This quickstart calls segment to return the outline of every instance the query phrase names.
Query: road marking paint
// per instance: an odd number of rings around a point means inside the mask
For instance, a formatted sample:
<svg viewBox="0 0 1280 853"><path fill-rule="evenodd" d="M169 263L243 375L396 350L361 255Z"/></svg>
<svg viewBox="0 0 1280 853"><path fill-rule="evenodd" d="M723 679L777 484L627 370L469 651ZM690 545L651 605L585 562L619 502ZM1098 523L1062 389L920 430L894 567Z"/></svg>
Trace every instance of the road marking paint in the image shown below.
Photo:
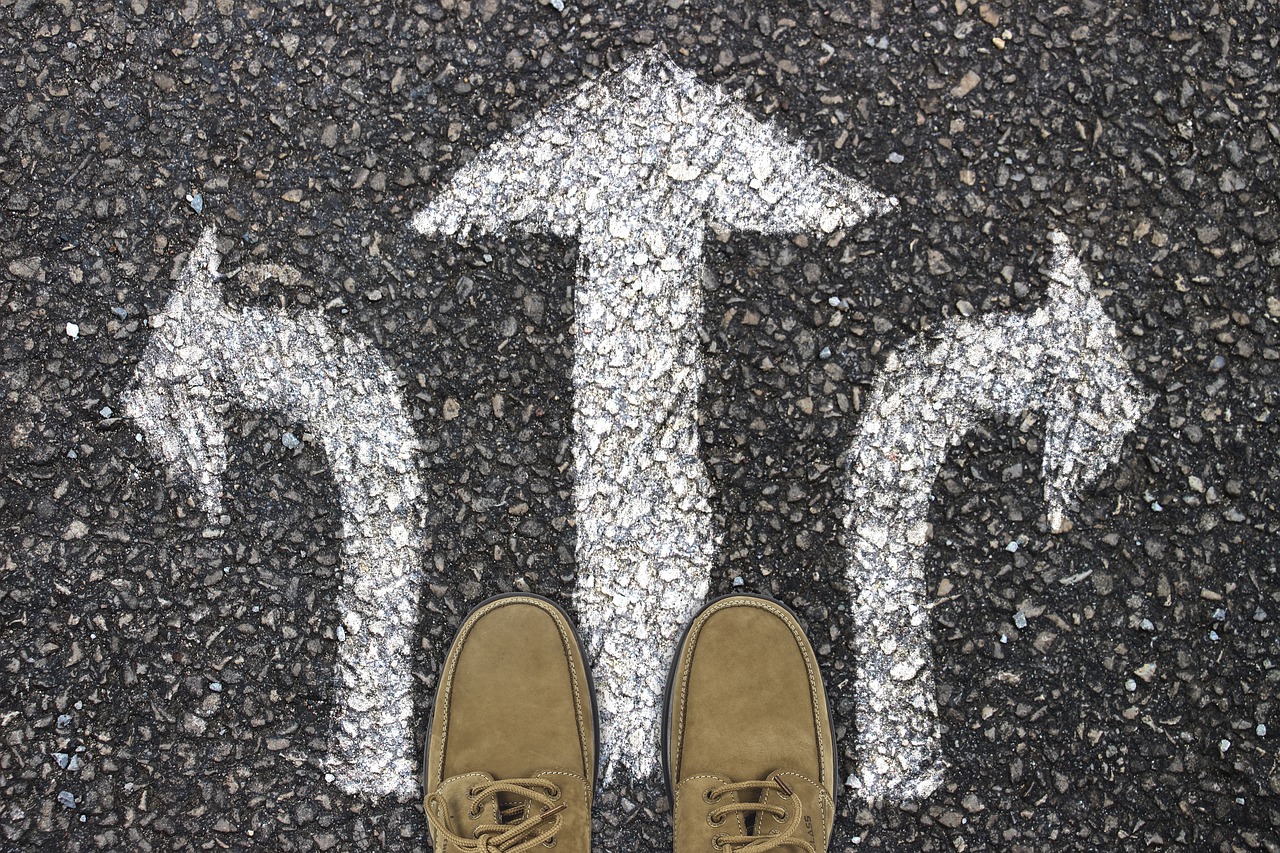
<svg viewBox="0 0 1280 853"><path fill-rule="evenodd" d="M443 192L412 223L424 235L466 237L470 231L545 233L579 240L575 311L574 501L579 575L575 601L597 676L607 780L619 765L642 777L655 768L663 681L679 632L707 592L716 543L707 500L709 485L699 450L697 406L704 373L699 336L702 308L702 244L708 224L758 233L833 232L891 208L896 202L818 164L777 128L760 122L720 90L707 87L654 51L619 72L589 83L485 151L453 178Z"/></svg>
<svg viewBox="0 0 1280 853"><path fill-rule="evenodd" d="M281 412L305 422L323 444L338 491L343 520L343 570L337 605L340 616L334 742L326 764L338 787L352 794L414 796L417 791L410 724L412 714L411 665L421 579L422 533L415 504L424 492L414 461L417 444L393 371L364 340L354 335L335 336L319 314L290 314L258 308L231 311L221 299L215 236L211 228L200 239L163 311L149 320L155 328L136 372L135 386L124 395L125 412L139 424L150 446L164 459L176 479L194 486L202 508L216 519L223 512L221 480L228 462L222 412L228 404ZM241 276L297 277L291 268L276 265L242 269Z"/></svg>
<svg viewBox="0 0 1280 853"><path fill-rule="evenodd" d="M859 781L864 797L912 800L929 795L942 781L944 765L939 739L925 573L930 493L948 450L981 420L1035 410L1046 418L1043 465L1049 521L1055 533L1069 528L1066 516L1076 493L1119 457L1123 442L1151 401L1140 389L1120 347L1116 328L1093 293L1088 278L1063 235L1054 232L1047 298L1030 314L993 315L956 321L890 355L868 399L849 454L846 528L858 664L857 694Z"/></svg>

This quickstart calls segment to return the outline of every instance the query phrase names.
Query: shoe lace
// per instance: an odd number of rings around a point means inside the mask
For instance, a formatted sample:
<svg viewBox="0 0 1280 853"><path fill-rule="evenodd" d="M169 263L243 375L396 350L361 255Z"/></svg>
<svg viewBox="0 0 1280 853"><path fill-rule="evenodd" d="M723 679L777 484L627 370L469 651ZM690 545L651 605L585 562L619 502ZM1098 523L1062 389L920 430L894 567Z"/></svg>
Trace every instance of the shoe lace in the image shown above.
<svg viewBox="0 0 1280 853"><path fill-rule="evenodd" d="M767 780L726 783L708 791L708 799L715 801L730 793L750 791L777 791L785 800L795 800L789 807L752 801L725 804L712 809L709 813L710 820L717 824L732 814L768 813L780 821L786 821L785 826L775 834L765 836L751 835L717 835L714 841L716 849L728 853L761 853L789 846L797 848L808 853L817 853L813 845L795 834L801 825L803 814L799 798L794 796L791 789L776 775Z"/></svg>
<svg viewBox="0 0 1280 853"><path fill-rule="evenodd" d="M559 787L546 779L524 778L489 782L473 786L466 791L471 804L470 818L478 817L486 800L493 798L498 806L500 823L476 825L470 837L459 835L444 825L433 805L444 802L438 791L428 795L426 813L429 824L444 842L469 853L523 853L543 844L552 844L563 822L560 814L567 806L554 804L560 795ZM500 794L509 794L507 807L497 798ZM448 812L442 808L438 812L442 815Z"/></svg>

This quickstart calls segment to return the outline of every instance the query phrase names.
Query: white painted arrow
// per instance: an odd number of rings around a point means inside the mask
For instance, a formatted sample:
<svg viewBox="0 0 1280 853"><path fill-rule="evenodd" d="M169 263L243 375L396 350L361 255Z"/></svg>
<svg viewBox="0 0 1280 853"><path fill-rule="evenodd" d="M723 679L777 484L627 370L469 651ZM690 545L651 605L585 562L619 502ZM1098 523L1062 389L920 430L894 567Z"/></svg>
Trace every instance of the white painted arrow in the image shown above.
<svg viewBox="0 0 1280 853"><path fill-rule="evenodd" d="M1050 525L1056 533L1068 528L1065 514L1078 490L1118 458L1123 442L1149 404L1120 348L1115 327L1092 292L1087 276L1062 235L1054 232L1048 296L1031 314L995 315L954 322L890 355L869 397L848 457L848 576L855 594L853 611L856 635L859 774L863 796L910 800L926 796L941 783L944 764L940 751L925 573L930 493L948 450L982 419L1013 416L1029 409L1046 417L1043 472Z"/></svg>
<svg viewBox="0 0 1280 853"><path fill-rule="evenodd" d="M699 335L702 306L702 244L708 223L759 233L832 232L892 206L892 201L818 164L780 131L753 118L742 106L653 51L621 71L585 85L572 96L500 141L455 175L445 191L414 219L415 228L429 236L466 236L469 231L546 233L579 240L578 282L575 293L574 458L578 583L574 599L597 674L607 779L619 763L641 776L655 767L661 688L678 633L707 592L715 544L707 501L708 483L699 452L696 405L703 379Z"/></svg>
<svg viewBox="0 0 1280 853"><path fill-rule="evenodd" d="M221 301L215 234L209 229L192 252L179 283L162 312L149 319L155 330L137 369L135 386L124 395L125 410L141 427L149 444L163 457L177 479L194 485L202 508L215 517L222 513L221 479L227 465L224 413L229 405L283 412L304 422L319 437L338 488L343 520L343 568L337 610L341 618L334 744L326 763L336 783L349 793L410 796L416 792L411 729L411 659L421 577L421 529L413 504L423 492L414 459L417 444L392 369L357 336L334 337L319 314L293 316L257 308L232 311ZM297 276L289 267L244 268L242 276Z"/></svg>

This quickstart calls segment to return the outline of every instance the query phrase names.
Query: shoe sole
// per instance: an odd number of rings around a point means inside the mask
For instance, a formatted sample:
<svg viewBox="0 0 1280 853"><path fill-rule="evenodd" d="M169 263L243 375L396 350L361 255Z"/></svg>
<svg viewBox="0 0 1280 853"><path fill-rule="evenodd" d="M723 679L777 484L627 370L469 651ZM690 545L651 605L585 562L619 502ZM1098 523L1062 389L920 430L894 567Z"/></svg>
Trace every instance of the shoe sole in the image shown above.
<svg viewBox="0 0 1280 853"><path fill-rule="evenodd" d="M534 599L551 606L564 618L577 645L577 651L582 660L586 676L591 708L593 733L592 802L599 783L600 761L600 730L595 686L589 661L575 623L565 609L547 597L534 593L513 592L500 594L489 597L476 604L462 621L464 623L477 611L493 602L514 598ZM433 726L429 726L424 741L420 782L424 795L427 789L427 776L431 743L431 733ZM456 636L443 660L447 661L457 641ZM433 698L432 715L435 711L435 702Z"/></svg>
<svg viewBox="0 0 1280 853"><path fill-rule="evenodd" d="M664 712L661 732L662 764L669 802L674 806L674 794L669 757L670 723L672 712L672 688L679 662L683 655L684 646L691 628L704 613L715 604L730 598L748 598L767 602L782 609L800 624L800 620L791 608L771 596L755 593L729 593L709 600L689 619L682 633L668 670L668 675L664 691ZM826 691L825 680L820 679L827 715L828 728L831 734L833 756L832 801L833 807L838 801L839 785L839 765L836 741L836 734L831 703ZM802 628L802 632L812 651L812 643ZM814 664L820 668L815 651Z"/></svg>

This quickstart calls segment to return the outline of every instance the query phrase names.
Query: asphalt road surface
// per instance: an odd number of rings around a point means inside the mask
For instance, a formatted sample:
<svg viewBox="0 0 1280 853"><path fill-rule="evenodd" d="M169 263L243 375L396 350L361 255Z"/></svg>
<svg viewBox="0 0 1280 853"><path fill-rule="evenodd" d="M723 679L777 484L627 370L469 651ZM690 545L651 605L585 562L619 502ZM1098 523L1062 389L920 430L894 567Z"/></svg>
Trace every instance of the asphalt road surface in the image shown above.
<svg viewBox="0 0 1280 853"><path fill-rule="evenodd" d="M874 214L790 234L711 226L700 249L687 384L670 423L687 426L692 520L715 539L690 590L767 592L793 608L813 637L836 715L842 785L833 851L1280 850L1279 510L1280 408L1280 32L1270 3L793 2L781 3L301 2L0 0L0 848L7 850L428 850L418 799L372 789L420 749L439 665L458 622L472 605L499 591L537 590L573 610L588 543L579 541L586 438L573 428L582 314L580 240L563 230L419 234L410 224L471 162L548 109L659 56L794 141L805 158L898 201ZM936 468L903 565L923 574L922 724L935 727L941 774L922 796L874 795L856 733L867 723L865 625L855 620L849 491L899 365L988 321L1018 327L1059 296L1050 231L1063 234L1104 314L1070 366L1082 387L1131 371L1133 404L1064 427L1117 438L1064 457L1048 400L966 420ZM383 464L389 435L411 451L391 505L408 508L415 583L386 710L387 732L408 720L409 734L369 762L352 762L382 742L342 730L371 688L359 680L362 624L342 574L359 560L360 467ZM260 381L259 392L177 403L215 427L225 468L203 484L177 475L190 456L169 456L130 395L149 379L143 354L164 339L166 302L193 280L186 265L207 228L215 228L222 304L194 314L229 337L189 358L229 359L210 382ZM671 806L638 738L597 794L595 845L603 851L668 848ZM395 388L353 391L344 372L311 408L273 396L273 376L304 370L326 340ZM350 436L334 387L407 427ZM1100 469L1075 483L1062 518L1044 496L1068 477L1062 459ZM938 401L927 392L898 395L901 423L926 423ZM695 174L683 161L665 173L679 183ZM252 344L277 361L238 361Z"/></svg>

